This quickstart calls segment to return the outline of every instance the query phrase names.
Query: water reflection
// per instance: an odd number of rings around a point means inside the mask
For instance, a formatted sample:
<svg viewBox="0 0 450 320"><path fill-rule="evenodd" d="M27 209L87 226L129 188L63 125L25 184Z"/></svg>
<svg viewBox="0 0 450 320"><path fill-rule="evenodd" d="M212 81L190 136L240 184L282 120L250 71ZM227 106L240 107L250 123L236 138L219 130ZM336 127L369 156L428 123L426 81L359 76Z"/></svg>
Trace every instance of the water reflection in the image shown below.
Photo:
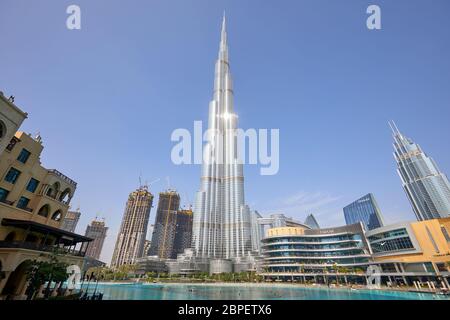
<svg viewBox="0 0 450 320"><path fill-rule="evenodd" d="M408 299L422 300L443 299L449 299L443 296L405 292L369 290L359 290L297 287L265 285L202 285L178 284L102 284L98 286L98 290L104 293L104 300L218 300L276 300L280 299L285 300L388 300L395 299L399 300Z"/></svg>

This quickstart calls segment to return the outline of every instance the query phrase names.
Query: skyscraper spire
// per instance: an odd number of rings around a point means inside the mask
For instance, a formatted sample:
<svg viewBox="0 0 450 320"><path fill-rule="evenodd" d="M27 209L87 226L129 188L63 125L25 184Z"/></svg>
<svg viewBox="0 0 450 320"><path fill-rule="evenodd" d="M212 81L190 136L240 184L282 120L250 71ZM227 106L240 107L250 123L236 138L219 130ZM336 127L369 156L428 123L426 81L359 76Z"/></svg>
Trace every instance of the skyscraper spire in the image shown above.
<svg viewBox="0 0 450 320"><path fill-rule="evenodd" d="M394 144L394 156L397 163L397 170L408 198L419 221L450 216L450 183L446 175L440 171L435 161L423 151L420 146L405 136L401 134L394 122L390 123L393 132Z"/></svg>
<svg viewBox="0 0 450 320"><path fill-rule="evenodd" d="M219 52L219 60L226 61L224 62L228 62L228 52L227 37L226 26L226 22L225 11L223 17L222 21L221 36Z"/></svg>
<svg viewBox="0 0 450 320"><path fill-rule="evenodd" d="M389 120L391 121L388 121L388 123L392 131L394 136L401 136L401 134L396 125L394 121L393 120Z"/></svg>
<svg viewBox="0 0 450 320"><path fill-rule="evenodd" d="M227 44L226 43L226 17L225 12L224 10L222 22L221 37L221 43Z"/></svg>

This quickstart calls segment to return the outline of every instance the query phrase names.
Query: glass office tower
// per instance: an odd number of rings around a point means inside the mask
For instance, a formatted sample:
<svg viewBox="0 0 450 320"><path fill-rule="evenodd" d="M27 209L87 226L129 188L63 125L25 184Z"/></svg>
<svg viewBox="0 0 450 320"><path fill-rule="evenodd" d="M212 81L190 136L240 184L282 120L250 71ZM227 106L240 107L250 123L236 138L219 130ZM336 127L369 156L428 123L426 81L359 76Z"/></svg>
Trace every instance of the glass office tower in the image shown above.
<svg viewBox="0 0 450 320"><path fill-rule="evenodd" d="M383 226L383 221L381 213L373 194L370 193L343 208L346 224L351 225L360 222L362 223L366 230L371 230Z"/></svg>
<svg viewBox="0 0 450 320"><path fill-rule="evenodd" d="M419 221L447 217L450 215L450 184L445 174L441 172L433 159L425 154L419 145L415 143L410 139L401 134L394 122L389 122L393 132L394 144L394 156L397 163L397 170L408 198Z"/></svg>

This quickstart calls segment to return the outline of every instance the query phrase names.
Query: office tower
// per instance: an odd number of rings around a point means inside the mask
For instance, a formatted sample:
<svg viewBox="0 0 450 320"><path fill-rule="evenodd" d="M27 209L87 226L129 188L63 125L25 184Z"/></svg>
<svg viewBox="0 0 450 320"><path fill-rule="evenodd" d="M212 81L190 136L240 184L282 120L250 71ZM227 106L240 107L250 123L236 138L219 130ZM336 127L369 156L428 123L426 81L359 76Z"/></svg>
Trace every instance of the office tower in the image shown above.
<svg viewBox="0 0 450 320"><path fill-rule="evenodd" d="M88 248L86 252L86 255L97 260L100 260L100 256L107 233L108 227L105 226L105 222L103 220L101 221L94 219L91 224L87 226L85 234L86 237L93 239Z"/></svg>
<svg viewBox="0 0 450 320"><path fill-rule="evenodd" d="M159 198L158 205L154 227L149 254L151 256L157 256L160 258L171 258L173 253L173 248L176 230L177 211L179 210L180 200L180 196L176 191L168 190L168 191L159 193Z"/></svg>
<svg viewBox="0 0 450 320"><path fill-rule="evenodd" d="M183 253L185 249L186 249L191 247L192 239L193 210L189 209L184 209L182 210L178 210L177 214L176 223L176 229L174 242L173 249L172 258L176 258L178 254Z"/></svg>
<svg viewBox="0 0 450 320"><path fill-rule="evenodd" d="M362 223L366 230L371 230L380 227L384 225L382 216L379 208L373 194L370 193L343 208L346 224L351 225L360 222Z"/></svg>
<svg viewBox="0 0 450 320"><path fill-rule="evenodd" d="M312 229L320 229L320 227L316 219L313 214L309 214L306 218L304 224L308 226Z"/></svg>
<svg viewBox="0 0 450 320"><path fill-rule="evenodd" d="M208 128L209 136L202 168L201 189L197 192L194 210L193 233L193 247L197 257L230 259L245 256L252 250L251 235L250 211L244 200L244 178L242 161L238 158L236 140L236 131L238 119L233 106L233 89L228 56L227 38L225 16L222 23L220 47L217 61L215 67L215 77L213 98L209 105L209 119Z"/></svg>
<svg viewBox="0 0 450 320"><path fill-rule="evenodd" d="M68 211L66 215L63 219L61 226L61 229L71 232L75 232L77 224L78 224L81 214L81 213L78 208L76 211Z"/></svg>
<svg viewBox="0 0 450 320"><path fill-rule="evenodd" d="M142 257L144 253L144 247L153 199L153 195L148 190L148 186L141 186L130 194L126 206L119 233L117 239L111 263L111 267L116 268L122 265L135 263L135 259Z"/></svg>
<svg viewBox="0 0 450 320"><path fill-rule="evenodd" d="M394 156L397 163L397 170L402 182L404 189L416 216L419 221L431 219L448 217L450 214L450 184L446 175L440 171L435 161L424 152L419 145L415 143L410 139L401 134L393 121L390 125L393 132L394 144Z"/></svg>

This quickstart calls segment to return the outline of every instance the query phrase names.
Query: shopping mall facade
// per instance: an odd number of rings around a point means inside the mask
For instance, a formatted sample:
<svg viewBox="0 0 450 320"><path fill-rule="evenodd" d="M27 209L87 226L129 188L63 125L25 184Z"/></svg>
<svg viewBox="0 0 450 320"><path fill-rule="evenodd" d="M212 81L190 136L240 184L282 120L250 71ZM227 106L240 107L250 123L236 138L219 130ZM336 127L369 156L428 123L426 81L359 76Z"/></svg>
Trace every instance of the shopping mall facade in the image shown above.
<svg viewBox="0 0 450 320"><path fill-rule="evenodd" d="M371 272L380 277L382 283L394 285L403 284L411 285L418 281L423 283L428 281L443 287L449 288L450 248L450 218L446 218L415 222L396 224L379 228L366 232L360 223L335 228L317 229L310 229L306 226L302 227L286 227L269 229L265 237L262 241L262 274L266 280L319 283L330 284L356 283L365 284L371 280Z"/></svg>

